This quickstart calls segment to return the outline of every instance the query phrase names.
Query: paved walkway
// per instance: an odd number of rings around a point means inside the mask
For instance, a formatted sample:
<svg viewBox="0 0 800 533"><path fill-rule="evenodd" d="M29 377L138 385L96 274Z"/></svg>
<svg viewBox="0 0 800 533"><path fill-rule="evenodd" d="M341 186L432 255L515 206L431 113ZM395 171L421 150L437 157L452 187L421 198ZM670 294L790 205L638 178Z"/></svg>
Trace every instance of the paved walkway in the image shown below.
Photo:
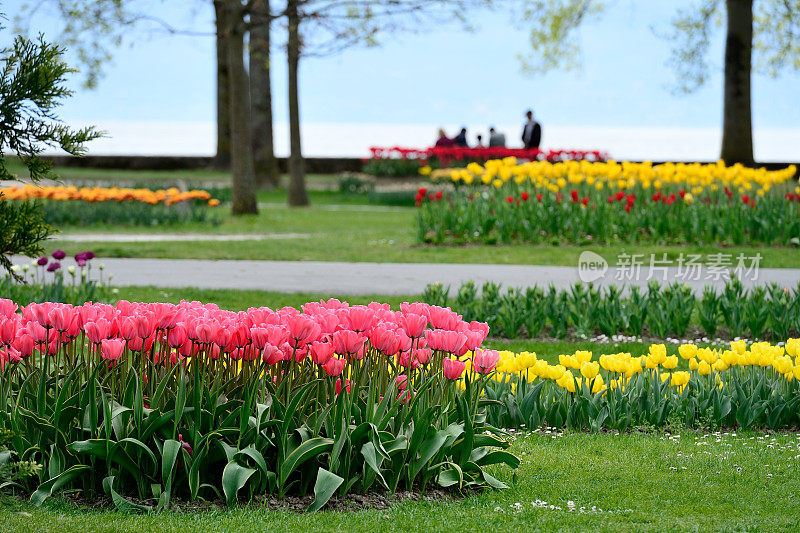
<svg viewBox="0 0 800 533"><path fill-rule="evenodd" d="M246 289L258 289L285 292L308 292L351 295L419 295L428 283L437 282L450 286L454 292L463 281L473 280L480 284L486 281L500 282L505 286L523 287L536 285L566 288L581 279L577 267L459 264L303 262L283 261L124 259L95 259L94 263L105 262L105 272L113 275L112 284L117 286L146 285L177 288L184 287ZM763 283L776 282L785 287L796 287L800 279L800 269L760 269L756 280L746 277L742 280L745 286ZM711 272L701 271L697 279L680 278L676 268L668 268L666 272L666 281L686 281L697 293L709 283L721 286L725 280L715 279ZM639 279L627 282L616 279L620 272L613 267L595 281L598 285L634 283L643 286L649 282L644 268ZM665 274L659 270L653 278L662 281ZM30 260L16 256L14 262L22 264ZM588 279L585 271L583 279Z"/></svg>

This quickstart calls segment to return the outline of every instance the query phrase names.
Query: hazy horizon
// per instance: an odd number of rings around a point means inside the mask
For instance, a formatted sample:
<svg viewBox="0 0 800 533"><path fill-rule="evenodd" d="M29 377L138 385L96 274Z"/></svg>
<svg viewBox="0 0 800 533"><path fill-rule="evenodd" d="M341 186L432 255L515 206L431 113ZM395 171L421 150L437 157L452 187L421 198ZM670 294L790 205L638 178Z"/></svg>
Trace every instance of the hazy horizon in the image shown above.
<svg viewBox="0 0 800 533"><path fill-rule="evenodd" d="M544 75L523 75L517 55L529 52L528 33L514 25L508 13L499 10L467 16L478 26L472 34L455 25L428 32L385 37L378 48L355 48L329 58L308 58L301 62L300 97L306 155L366 155L369 144L430 146L440 125L452 132L462 125L483 130L494 124L505 131L510 144L517 144L524 111L531 106L544 126L543 148L588 148L604 150L619 158L660 159L700 158L713 161L718 155L721 130L723 33L717 28L708 58L713 70L707 84L691 95L674 94L674 72L666 65L670 44L657 37L653 30L664 31L677 9L693 4L691 0L668 2L619 0L610 4L606 15L587 24L577 36L582 45L582 69L575 72L554 71ZM215 80L212 4L142 1L175 26L209 33L209 37L169 36L156 32L135 32L114 54L95 90L82 89L77 77L71 81L76 93L59 111L70 125L96 124L114 136L89 145L90 153L143 153L167 150L176 153L211 153L214 144ZM757 160L800 160L800 74L792 73L773 79L756 72L753 76L753 120ZM285 57L276 41L273 66L273 87L277 152L282 153L286 144L287 101ZM50 40L58 38L60 23L43 11L34 19L33 32L42 31ZM24 0L4 1L5 10L12 15ZM283 30L276 27L276 40Z"/></svg>

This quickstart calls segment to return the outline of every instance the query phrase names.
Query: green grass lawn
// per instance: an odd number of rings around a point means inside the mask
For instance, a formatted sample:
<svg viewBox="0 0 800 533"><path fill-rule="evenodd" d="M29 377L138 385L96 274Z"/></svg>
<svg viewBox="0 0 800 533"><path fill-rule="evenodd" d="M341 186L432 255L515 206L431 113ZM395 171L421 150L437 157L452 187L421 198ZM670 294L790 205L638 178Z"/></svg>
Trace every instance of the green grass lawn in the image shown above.
<svg viewBox="0 0 800 533"><path fill-rule="evenodd" d="M170 186L183 182L189 187L206 186L230 186L232 172L212 169L156 170L113 169L82 167L54 166L54 172L58 179L68 184L84 184L89 185L95 182L106 184L118 183L127 186L138 184L145 186L157 185L162 186ZM310 188L319 189L329 189L338 183L338 176L331 174L307 174L307 180ZM16 175L21 179L28 179L27 170L17 158L9 158L7 165L9 172ZM283 183L288 182L288 176L284 174L281 178Z"/></svg>
<svg viewBox="0 0 800 533"><path fill-rule="evenodd" d="M239 509L133 515L77 507L55 498L38 509L10 498L0 499L0 521L8 531L32 532L57 531L463 531L784 531L800 529L800 510L795 499L800 489L800 478L797 474L800 436L793 434L713 434L689 432L673 428L673 433L591 434L569 433L541 433L518 436L511 449L523 460L514 477L509 469L498 469L493 473L511 486L508 490L484 492L451 502L405 502L383 510L364 510L348 512L323 511L313 515L271 510L254 505Z"/></svg>
<svg viewBox="0 0 800 533"><path fill-rule="evenodd" d="M290 209L277 202L282 193L268 193L274 202L261 209L260 215L236 217L225 215L222 224L215 226L195 223L160 227L59 227L64 234L87 233L140 233L281 234L298 234L294 237L244 241L210 242L152 242L132 243L51 241L46 245L49 252L60 248L68 251L90 249L102 257L192 258L201 259L298 260L365 262L414 262L524 264L576 266L581 252L588 250L596 251L612 264L620 253L643 254L647 258L654 253L658 259L664 253L674 261L681 254L698 254L703 257L722 251L735 257L740 253L750 256L758 252L762 255L761 268L800 268L800 252L796 248L754 247L689 246L649 244L639 245L621 244L576 246L572 245L532 245L528 244L444 246L420 245L415 240L414 208L334 203L347 200L343 195L319 193L312 208ZM364 198L356 198L356 202L363 204Z"/></svg>

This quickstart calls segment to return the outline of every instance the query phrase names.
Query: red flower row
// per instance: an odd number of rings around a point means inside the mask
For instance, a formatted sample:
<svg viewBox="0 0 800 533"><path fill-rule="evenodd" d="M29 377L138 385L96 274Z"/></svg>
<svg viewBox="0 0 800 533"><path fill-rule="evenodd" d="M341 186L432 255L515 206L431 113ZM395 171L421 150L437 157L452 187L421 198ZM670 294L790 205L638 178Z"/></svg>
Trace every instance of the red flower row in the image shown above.
<svg viewBox="0 0 800 533"><path fill-rule="evenodd" d="M495 147L479 147L475 148L461 147L432 147L425 149L406 148L396 146L392 147L371 147L372 160L393 159L401 159L420 160L421 165L426 163L429 158L434 157L444 162L456 160L468 160L483 161L508 157L530 160L546 160L552 162L567 160L579 160L602 161L609 159L608 153L595 150L549 150Z"/></svg>

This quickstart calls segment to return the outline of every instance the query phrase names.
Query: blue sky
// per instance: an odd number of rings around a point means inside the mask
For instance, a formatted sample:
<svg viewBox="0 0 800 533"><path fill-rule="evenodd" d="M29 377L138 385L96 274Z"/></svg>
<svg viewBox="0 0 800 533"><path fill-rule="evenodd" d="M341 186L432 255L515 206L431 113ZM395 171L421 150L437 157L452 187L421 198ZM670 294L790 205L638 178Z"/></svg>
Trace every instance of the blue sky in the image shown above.
<svg viewBox="0 0 800 533"><path fill-rule="evenodd" d="M564 126L665 127L720 127L722 106L721 66L723 33L719 30L710 60L715 70L709 83L691 96L675 96L669 90L674 74L666 64L670 44L653 35L652 26L664 28L678 7L692 4L686 1L615 0L601 19L585 26L578 35L583 49L582 70L534 75L522 74L517 54L528 52L527 32L515 26L507 12L481 13L476 32L466 32L456 25L431 32L384 37L381 48L352 49L333 57L303 60L301 74L301 110L304 122L372 122L396 124L520 123L524 109L532 106L543 124ZM70 121L211 121L214 117L214 38L138 33L116 50L97 89L87 90L74 83L78 94L63 107L61 116ZM753 81L753 107L755 128L800 128L800 99L797 95L800 74L785 74L777 80L755 74ZM158 4L160 16L175 25L212 32L212 2L195 2L190 10L185 2L169 0ZM273 70L276 120L286 121L286 68L279 53ZM34 18L34 29L57 39L59 22L43 14ZM24 0L5 0L3 9L11 16Z"/></svg>

